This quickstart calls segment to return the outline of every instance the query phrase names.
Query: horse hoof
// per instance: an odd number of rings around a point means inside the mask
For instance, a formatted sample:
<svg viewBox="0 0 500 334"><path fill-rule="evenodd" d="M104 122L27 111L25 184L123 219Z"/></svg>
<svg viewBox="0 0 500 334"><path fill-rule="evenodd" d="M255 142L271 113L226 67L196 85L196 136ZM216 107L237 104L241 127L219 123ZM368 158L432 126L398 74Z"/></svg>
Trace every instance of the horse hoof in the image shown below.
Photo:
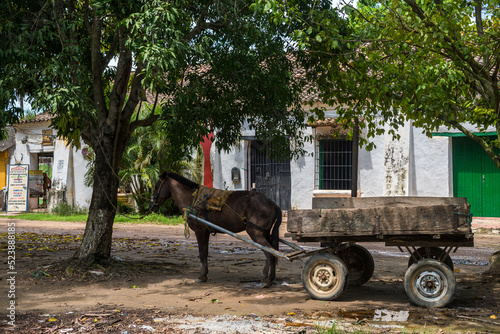
<svg viewBox="0 0 500 334"><path fill-rule="evenodd" d="M274 284L271 282L262 282L261 284L261 288L269 288Z"/></svg>
<svg viewBox="0 0 500 334"><path fill-rule="evenodd" d="M207 278L199 278L194 282L198 283L202 283L207 282Z"/></svg>

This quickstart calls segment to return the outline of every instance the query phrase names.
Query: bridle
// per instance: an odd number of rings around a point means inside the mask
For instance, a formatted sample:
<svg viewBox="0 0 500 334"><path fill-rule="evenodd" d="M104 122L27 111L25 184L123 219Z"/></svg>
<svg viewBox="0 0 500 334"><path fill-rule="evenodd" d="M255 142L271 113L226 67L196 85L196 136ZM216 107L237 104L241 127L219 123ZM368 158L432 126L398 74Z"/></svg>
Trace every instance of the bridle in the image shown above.
<svg viewBox="0 0 500 334"><path fill-rule="evenodd" d="M155 197L153 192L152 201L152 205L150 207L150 212L153 206L154 207L156 205L160 206L159 205L157 202L157 197L158 199L161 190L167 178L166 176L164 179L161 179L161 182L159 186L157 191L157 195Z"/></svg>

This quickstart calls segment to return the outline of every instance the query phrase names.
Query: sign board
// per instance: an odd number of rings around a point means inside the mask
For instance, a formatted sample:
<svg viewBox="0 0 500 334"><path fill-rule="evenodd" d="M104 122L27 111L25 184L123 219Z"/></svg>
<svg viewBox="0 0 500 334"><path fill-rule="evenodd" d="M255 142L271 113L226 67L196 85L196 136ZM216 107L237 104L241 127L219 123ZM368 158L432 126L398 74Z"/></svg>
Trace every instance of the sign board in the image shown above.
<svg viewBox="0 0 500 334"><path fill-rule="evenodd" d="M8 165L8 182L7 205L7 212L27 212L28 198L29 169L29 165L14 164L16 165Z"/></svg>
<svg viewBox="0 0 500 334"><path fill-rule="evenodd" d="M54 141L53 137L52 130L48 129L49 130L42 130L42 146L52 146L54 145Z"/></svg>

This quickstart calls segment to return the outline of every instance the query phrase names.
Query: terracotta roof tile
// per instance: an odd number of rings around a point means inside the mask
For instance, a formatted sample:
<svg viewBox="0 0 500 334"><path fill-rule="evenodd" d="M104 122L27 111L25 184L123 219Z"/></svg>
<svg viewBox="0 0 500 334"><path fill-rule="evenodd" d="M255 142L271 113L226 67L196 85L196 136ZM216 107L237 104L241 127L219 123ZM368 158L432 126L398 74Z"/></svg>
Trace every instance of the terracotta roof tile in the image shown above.
<svg viewBox="0 0 500 334"><path fill-rule="evenodd" d="M37 115L33 118L30 118L24 119L18 122L18 124L35 123L42 122L46 122L51 121L54 117L54 115L53 115L48 112L44 112Z"/></svg>
<svg viewBox="0 0 500 334"><path fill-rule="evenodd" d="M323 120L316 119L313 123L309 122L307 122L307 125L313 127L313 128L320 127L328 126L333 127L339 127L343 125L338 122L337 123L337 118L328 117Z"/></svg>

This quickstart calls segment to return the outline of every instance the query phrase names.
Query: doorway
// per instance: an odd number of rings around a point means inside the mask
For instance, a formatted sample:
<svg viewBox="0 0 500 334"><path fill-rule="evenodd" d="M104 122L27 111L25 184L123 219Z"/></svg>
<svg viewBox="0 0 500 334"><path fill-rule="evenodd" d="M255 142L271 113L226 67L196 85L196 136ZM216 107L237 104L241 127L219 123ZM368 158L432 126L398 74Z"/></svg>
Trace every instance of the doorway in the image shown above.
<svg viewBox="0 0 500 334"><path fill-rule="evenodd" d="M274 201L282 210L289 210L291 207L291 182L290 157L269 156L269 146L253 139L250 143L250 187L262 193L267 197Z"/></svg>
<svg viewBox="0 0 500 334"><path fill-rule="evenodd" d="M453 148L453 191L454 197L466 197L471 206L471 211L474 216L479 217L500 217L500 178L500 171L479 144L466 137L454 137L452 142Z"/></svg>

